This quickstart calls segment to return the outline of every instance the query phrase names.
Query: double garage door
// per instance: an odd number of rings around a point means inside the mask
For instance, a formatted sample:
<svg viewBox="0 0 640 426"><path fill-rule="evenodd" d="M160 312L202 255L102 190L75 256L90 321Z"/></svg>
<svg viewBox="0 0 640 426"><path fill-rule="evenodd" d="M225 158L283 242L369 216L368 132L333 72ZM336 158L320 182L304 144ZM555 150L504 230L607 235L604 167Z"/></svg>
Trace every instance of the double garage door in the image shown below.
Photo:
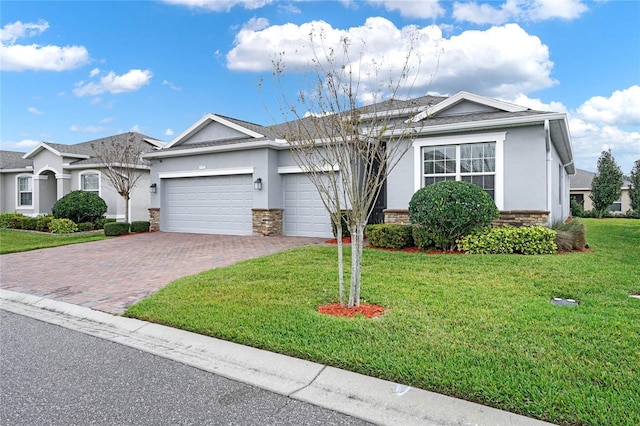
<svg viewBox="0 0 640 426"><path fill-rule="evenodd" d="M162 179L163 199L161 225L162 231L175 232L238 235L252 235L252 211L254 194L252 175L215 176ZM283 220L283 231L286 236L332 237L330 217L326 211L314 186L304 174L295 173L282 175L284 209Z"/></svg>
<svg viewBox="0 0 640 426"><path fill-rule="evenodd" d="M253 191L252 174L242 175L195 177L164 179L162 184L163 190L163 205L161 209L161 227L162 231L193 233L239 235L252 235L252 219Z"/></svg>

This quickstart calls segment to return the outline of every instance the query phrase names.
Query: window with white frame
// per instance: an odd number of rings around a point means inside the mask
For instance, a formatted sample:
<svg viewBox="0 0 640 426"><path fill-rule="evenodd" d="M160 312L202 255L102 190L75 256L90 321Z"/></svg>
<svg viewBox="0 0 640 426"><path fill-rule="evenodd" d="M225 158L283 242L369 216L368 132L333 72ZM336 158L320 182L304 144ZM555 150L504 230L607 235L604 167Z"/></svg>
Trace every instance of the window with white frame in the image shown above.
<svg viewBox="0 0 640 426"><path fill-rule="evenodd" d="M477 185L484 189L494 200L499 209L503 206L503 171L502 167L503 145L506 136L506 132L430 138L415 140L414 145L416 164L416 189L441 181L449 180L464 181Z"/></svg>
<svg viewBox="0 0 640 426"><path fill-rule="evenodd" d="M99 173L85 173L80 176L81 183L80 187L82 191L92 192L100 196L99 177Z"/></svg>
<svg viewBox="0 0 640 426"><path fill-rule="evenodd" d="M422 149L424 186L446 180L452 180L465 181L480 186L493 198L495 198L495 187L496 155L495 142L474 143L455 145L427 146Z"/></svg>
<svg viewBox="0 0 640 426"><path fill-rule="evenodd" d="M621 212L622 210L622 197L619 198L611 204L609 205L608 210L612 212Z"/></svg>
<svg viewBox="0 0 640 426"><path fill-rule="evenodd" d="M33 205L33 184L32 177L18 177L17 182L18 192L17 190L18 198L18 206L22 207L31 206Z"/></svg>

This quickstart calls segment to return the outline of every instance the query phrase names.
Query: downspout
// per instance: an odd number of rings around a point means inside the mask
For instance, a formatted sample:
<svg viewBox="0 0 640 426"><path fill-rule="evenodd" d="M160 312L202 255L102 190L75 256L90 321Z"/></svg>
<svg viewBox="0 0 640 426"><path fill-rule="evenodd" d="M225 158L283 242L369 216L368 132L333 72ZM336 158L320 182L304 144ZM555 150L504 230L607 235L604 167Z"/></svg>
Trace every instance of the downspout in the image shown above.
<svg viewBox="0 0 640 426"><path fill-rule="evenodd" d="M546 151L546 192L547 196L546 205L546 210L549 211L549 226L552 222L553 213L552 206L552 169L551 146L550 127L548 119L545 119L544 124L545 137Z"/></svg>

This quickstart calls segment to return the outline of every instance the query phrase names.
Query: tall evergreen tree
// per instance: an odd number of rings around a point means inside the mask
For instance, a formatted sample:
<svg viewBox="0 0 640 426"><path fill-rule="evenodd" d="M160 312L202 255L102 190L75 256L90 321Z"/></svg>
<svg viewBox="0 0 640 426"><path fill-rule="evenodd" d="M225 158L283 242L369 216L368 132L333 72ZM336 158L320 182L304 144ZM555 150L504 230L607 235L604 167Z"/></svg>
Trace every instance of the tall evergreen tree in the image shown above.
<svg viewBox="0 0 640 426"><path fill-rule="evenodd" d="M621 197L621 188L623 184L623 173L615 161L610 149L607 151L603 151L598 159L597 168L597 175L593 178L590 198L592 199L596 216L600 218L604 216L611 204Z"/></svg>
<svg viewBox="0 0 640 426"><path fill-rule="evenodd" d="M631 209L636 212L640 212L640 160L637 160L634 162L634 166L631 172L630 178L631 184L629 189L629 193L631 201Z"/></svg>

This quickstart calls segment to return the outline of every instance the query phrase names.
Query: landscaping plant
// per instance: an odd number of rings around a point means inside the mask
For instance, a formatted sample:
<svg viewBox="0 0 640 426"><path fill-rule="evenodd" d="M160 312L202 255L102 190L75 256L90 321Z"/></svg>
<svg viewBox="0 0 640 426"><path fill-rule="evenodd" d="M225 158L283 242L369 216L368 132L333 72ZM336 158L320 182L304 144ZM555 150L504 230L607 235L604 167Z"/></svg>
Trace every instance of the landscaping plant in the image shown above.
<svg viewBox="0 0 640 426"><path fill-rule="evenodd" d="M433 242L435 246L447 250L452 250L456 248L458 239L475 231L489 226L493 220L499 216L499 212L492 198L479 186L464 181L442 181L427 186L418 190L413 196L409 204L409 216L412 223L425 228L427 235Z"/></svg>
<svg viewBox="0 0 640 426"><path fill-rule="evenodd" d="M52 213L54 217L58 219L63 218L69 219L76 223L87 222L95 222L102 217L107 211L107 204L101 197L94 193L80 190L76 190L69 193L64 196L57 201L52 208Z"/></svg>

